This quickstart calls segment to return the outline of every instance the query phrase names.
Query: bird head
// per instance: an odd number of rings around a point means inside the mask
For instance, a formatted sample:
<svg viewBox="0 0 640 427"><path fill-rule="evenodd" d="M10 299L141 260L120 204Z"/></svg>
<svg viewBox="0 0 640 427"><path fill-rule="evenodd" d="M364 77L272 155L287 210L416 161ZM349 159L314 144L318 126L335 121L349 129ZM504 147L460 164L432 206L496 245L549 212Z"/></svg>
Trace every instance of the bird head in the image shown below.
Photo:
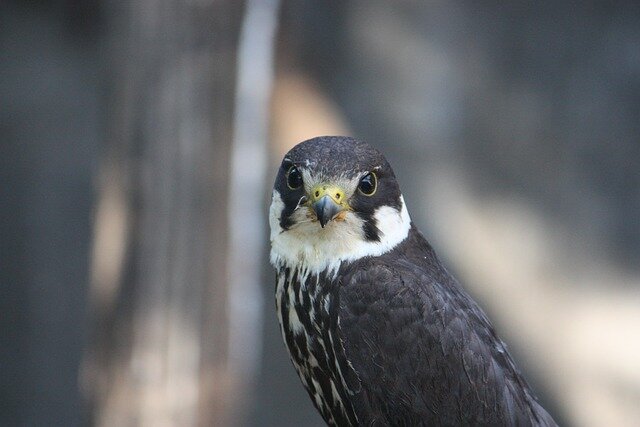
<svg viewBox="0 0 640 427"><path fill-rule="evenodd" d="M406 238L410 227L410 220L397 182L391 166L380 152L366 143L348 137L333 136L314 138L298 144L285 155L276 177L270 210L271 244L271 260L274 265L301 266L316 272L337 268L341 262L378 255L388 251Z"/></svg>

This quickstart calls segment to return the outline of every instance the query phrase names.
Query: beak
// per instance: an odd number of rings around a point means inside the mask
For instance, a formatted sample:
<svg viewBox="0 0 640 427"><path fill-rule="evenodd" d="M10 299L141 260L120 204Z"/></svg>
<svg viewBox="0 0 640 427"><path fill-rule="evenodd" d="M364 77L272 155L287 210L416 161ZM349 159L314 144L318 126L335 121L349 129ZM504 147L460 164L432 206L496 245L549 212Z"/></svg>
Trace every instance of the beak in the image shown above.
<svg viewBox="0 0 640 427"><path fill-rule="evenodd" d="M325 195L315 202L313 204L313 209L322 227L323 227L337 215L342 209L339 205L335 203L333 199L329 196Z"/></svg>
<svg viewBox="0 0 640 427"><path fill-rule="evenodd" d="M320 184L313 188L310 195L311 201L311 206L320 224L323 229L328 222L332 220L341 212L349 208L346 199L344 191L339 187L326 184Z"/></svg>

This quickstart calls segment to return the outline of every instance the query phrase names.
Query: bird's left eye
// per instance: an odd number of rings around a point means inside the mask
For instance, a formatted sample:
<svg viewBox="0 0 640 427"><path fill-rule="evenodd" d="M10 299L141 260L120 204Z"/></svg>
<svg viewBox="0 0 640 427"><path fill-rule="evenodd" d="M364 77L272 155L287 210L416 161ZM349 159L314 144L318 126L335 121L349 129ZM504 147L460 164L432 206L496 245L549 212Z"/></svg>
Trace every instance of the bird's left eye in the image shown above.
<svg viewBox="0 0 640 427"><path fill-rule="evenodd" d="M298 189L302 186L303 182L302 176L299 170L295 166L291 166L287 173L287 185L290 189L294 190Z"/></svg>
<svg viewBox="0 0 640 427"><path fill-rule="evenodd" d="M367 196L372 196L376 192L377 186L377 177L373 172L369 172L364 176L362 177L358 186L358 190L363 194Z"/></svg>

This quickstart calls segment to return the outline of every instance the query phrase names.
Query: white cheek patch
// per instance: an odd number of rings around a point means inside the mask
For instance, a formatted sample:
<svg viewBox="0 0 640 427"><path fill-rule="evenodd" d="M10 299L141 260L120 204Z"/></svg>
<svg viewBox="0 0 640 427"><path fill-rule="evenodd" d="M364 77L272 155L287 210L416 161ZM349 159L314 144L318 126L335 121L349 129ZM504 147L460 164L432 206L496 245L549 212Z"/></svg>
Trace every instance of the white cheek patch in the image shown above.
<svg viewBox="0 0 640 427"><path fill-rule="evenodd" d="M331 221L323 229L306 207L300 207L291 215L295 225L284 231L280 225L280 216L285 206L278 191L274 190L270 209L271 247L270 262L276 268L283 266L298 270L304 277L310 274L317 275L324 271L330 274L336 274L342 262L354 260L369 256L379 256L391 250L406 238L411 226L411 221L402 196L400 197L401 207L400 211L390 206L384 206L377 209L373 215L380 233L380 242L366 241L363 230L364 221L352 212L347 213L343 221Z"/></svg>
<svg viewBox="0 0 640 427"><path fill-rule="evenodd" d="M283 211L285 207L285 205L278 191L274 190L272 194L272 200L269 211L270 235L270 239L273 243L274 238L283 231L282 227L280 225L280 218Z"/></svg>

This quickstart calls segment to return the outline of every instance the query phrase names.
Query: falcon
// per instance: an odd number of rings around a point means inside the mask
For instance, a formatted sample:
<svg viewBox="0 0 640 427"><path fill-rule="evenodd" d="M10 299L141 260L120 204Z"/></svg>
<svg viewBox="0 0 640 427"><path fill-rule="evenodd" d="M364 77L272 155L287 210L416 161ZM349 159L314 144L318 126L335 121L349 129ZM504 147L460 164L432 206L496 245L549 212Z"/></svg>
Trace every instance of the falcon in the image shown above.
<svg viewBox="0 0 640 427"><path fill-rule="evenodd" d="M276 308L283 338L294 366L311 399L327 424L340 426L361 425L438 425L555 426L555 422L539 403L485 314L441 263L431 246L412 222L393 170L383 155L367 143L343 136L326 136L303 141L286 154L277 173L269 214L271 247L270 260L276 271Z"/></svg>

